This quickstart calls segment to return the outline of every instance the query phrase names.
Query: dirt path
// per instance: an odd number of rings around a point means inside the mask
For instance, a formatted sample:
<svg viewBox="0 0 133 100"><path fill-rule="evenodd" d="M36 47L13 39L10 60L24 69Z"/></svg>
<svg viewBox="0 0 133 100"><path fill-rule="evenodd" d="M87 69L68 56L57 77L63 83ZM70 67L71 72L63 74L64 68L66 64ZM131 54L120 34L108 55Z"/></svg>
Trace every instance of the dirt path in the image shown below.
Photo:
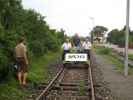
<svg viewBox="0 0 133 100"><path fill-rule="evenodd" d="M118 100L133 100L133 75L127 76L129 77L124 77L123 75L119 73L115 70L114 65L110 64L109 61L101 56L97 55L93 56L96 58L96 61L99 66L98 66L100 69L103 75L104 79L104 81L106 81L107 82L109 87L112 92L113 95L117 97Z"/></svg>

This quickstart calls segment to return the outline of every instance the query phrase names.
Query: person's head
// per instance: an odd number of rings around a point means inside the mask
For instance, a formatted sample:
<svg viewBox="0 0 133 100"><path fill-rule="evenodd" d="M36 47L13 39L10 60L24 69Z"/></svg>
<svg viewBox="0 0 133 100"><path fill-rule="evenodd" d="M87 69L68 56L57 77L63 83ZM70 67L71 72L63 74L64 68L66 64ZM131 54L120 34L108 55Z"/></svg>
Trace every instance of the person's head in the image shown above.
<svg viewBox="0 0 133 100"><path fill-rule="evenodd" d="M69 41L69 39L66 39L67 44Z"/></svg>
<svg viewBox="0 0 133 100"><path fill-rule="evenodd" d="M85 42L89 42L89 39L87 38L86 37Z"/></svg>
<svg viewBox="0 0 133 100"><path fill-rule="evenodd" d="M79 37L79 34L77 33L76 32L74 36L76 37Z"/></svg>
<svg viewBox="0 0 133 100"><path fill-rule="evenodd" d="M26 41L24 37L21 37L18 42L19 43L24 43L24 45Z"/></svg>

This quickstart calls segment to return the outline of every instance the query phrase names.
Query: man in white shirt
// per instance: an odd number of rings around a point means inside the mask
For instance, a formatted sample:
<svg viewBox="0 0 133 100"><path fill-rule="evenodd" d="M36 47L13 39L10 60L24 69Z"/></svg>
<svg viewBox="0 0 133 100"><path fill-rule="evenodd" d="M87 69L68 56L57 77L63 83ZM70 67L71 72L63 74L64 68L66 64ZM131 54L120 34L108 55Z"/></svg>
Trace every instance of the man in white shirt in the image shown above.
<svg viewBox="0 0 133 100"><path fill-rule="evenodd" d="M65 56L66 53L70 52L70 50L72 47L71 42L70 44L69 39L66 39L66 40L63 44L62 46L63 50L62 60L64 60Z"/></svg>
<svg viewBox="0 0 133 100"><path fill-rule="evenodd" d="M92 44L91 43L87 38L83 43L82 46L84 50L84 52L88 54L88 59L90 59L90 52Z"/></svg>

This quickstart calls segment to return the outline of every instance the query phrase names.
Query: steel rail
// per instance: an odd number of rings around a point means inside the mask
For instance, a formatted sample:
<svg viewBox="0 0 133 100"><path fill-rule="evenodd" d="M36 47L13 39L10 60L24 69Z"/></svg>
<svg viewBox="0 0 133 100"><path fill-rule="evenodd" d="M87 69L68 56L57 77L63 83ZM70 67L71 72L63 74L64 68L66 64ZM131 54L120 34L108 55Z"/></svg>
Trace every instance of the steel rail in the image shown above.
<svg viewBox="0 0 133 100"><path fill-rule="evenodd" d="M91 62L91 58L89 62L88 65L89 63L88 70L88 83L90 79L91 91L91 100L95 100L95 94L93 81L92 74L91 64L92 66Z"/></svg>

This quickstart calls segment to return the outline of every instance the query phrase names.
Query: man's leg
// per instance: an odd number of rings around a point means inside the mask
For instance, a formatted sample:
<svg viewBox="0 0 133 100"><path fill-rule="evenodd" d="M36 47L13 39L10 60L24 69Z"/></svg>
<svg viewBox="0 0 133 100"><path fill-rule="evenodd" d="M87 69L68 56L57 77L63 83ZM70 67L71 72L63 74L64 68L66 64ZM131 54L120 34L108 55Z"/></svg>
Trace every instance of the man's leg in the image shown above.
<svg viewBox="0 0 133 100"><path fill-rule="evenodd" d="M63 51L62 56L62 60L64 60L65 55L65 51Z"/></svg>
<svg viewBox="0 0 133 100"><path fill-rule="evenodd" d="M24 72L23 75L23 83L21 84L26 85L27 83L27 77L28 73L26 72Z"/></svg>
<svg viewBox="0 0 133 100"><path fill-rule="evenodd" d="M22 82L22 72L18 72L18 77L19 83L21 86Z"/></svg>
<svg viewBox="0 0 133 100"><path fill-rule="evenodd" d="M23 80L22 84L25 86L27 84L27 80L28 70L28 64L27 66L25 62L22 70L23 70Z"/></svg>
<svg viewBox="0 0 133 100"><path fill-rule="evenodd" d="M65 58L66 54L70 51L68 50L64 50L63 56L63 60L65 60Z"/></svg>
<svg viewBox="0 0 133 100"><path fill-rule="evenodd" d="M88 60L90 59L89 50L85 49L84 52L85 54L86 52Z"/></svg>
<svg viewBox="0 0 133 100"><path fill-rule="evenodd" d="M90 50L88 50L88 59L90 59Z"/></svg>

